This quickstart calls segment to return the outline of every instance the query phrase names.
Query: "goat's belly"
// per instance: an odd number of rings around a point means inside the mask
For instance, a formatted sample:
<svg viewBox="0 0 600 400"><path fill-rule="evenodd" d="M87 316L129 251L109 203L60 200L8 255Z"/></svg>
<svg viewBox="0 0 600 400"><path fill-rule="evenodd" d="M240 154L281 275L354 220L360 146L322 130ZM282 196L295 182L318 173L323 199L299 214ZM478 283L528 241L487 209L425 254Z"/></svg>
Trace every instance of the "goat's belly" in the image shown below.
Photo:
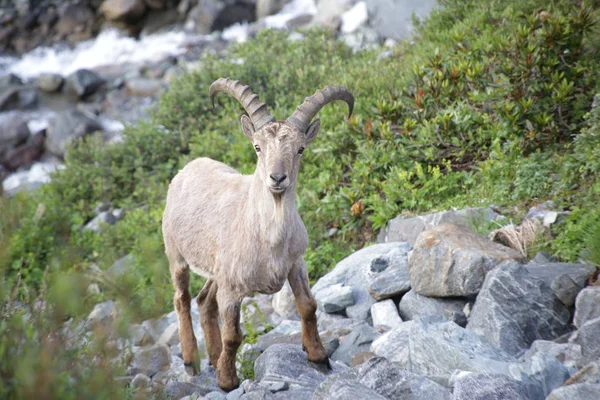
<svg viewBox="0 0 600 400"><path fill-rule="evenodd" d="M210 269L204 268L200 265L195 264L190 264L189 267L192 271L193 272L208 279L214 279L214 274L209 270Z"/></svg>

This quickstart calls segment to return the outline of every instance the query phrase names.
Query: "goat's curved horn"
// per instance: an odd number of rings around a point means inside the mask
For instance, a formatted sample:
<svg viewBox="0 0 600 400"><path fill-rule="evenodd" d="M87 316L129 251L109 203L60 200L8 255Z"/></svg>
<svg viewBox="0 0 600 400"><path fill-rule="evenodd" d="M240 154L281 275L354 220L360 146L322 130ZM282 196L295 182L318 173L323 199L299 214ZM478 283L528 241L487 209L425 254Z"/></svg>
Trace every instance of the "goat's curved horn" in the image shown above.
<svg viewBox="0 0 600 400"><path fill-rule="evenodd" d="M336 100L343 100L348 104L349 112L348 119L351 115L354 107L354 98L351 92L344 86L326 86L323 90L318 90L311 97L307 97L303 103L297 107L295 112L286 120L300 130L302 132L306 132L311 121L325 105Z"/></svg>
<svg viewBox="0 0 600 400"><path fill-rule="evenodd" d="M248 85L242 85L239 81L228 78L220 78L211 84L209 91L211 103L214 109L214 98L218 92L224 92L235 98L244 108L248 114L255 129L258 130L265 125L276 120L270 113L266 105L258 100L258 96L251 91Z"/></svg>

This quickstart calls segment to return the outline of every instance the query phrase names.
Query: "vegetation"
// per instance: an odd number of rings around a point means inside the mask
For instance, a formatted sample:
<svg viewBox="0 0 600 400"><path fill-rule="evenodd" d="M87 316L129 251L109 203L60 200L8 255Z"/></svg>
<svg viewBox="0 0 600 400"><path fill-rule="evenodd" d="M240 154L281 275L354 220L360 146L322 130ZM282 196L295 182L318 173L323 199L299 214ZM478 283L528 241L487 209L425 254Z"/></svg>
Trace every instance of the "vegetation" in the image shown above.
<svg viewBox="0 0 600 400"><path fill-rule="evenodd" d="M518 220L530 205L551 199L572 213L554 229L551 250L561 260L576 261L580 256L597 264L600 187L600 107L592 108L593 96L600 92L598 1L557 0L541 4L536 1L455 0L447 3L419 28L415 42L402 42L389 51L379 48L356 52L323 31L306 31L304 41L290 41L285 32L263 31L256 39L230 49L224 59L210 54L201 58L201 68L176 80L149 120L126 128L124 143L107 147L97 138L87 138L69 151L65 170L56 173L51 183L34 192L0 204L0 267L3 277L2 304L12 303L28 294L34 299L51 285L48 277L87 279L93 264L105 269L123 255L134 254L134 264L121 281L103 287L102 295L83 295L82 307L102 298L127 294L132 318L139 320L171 310L172 289L162 246L160 223L168 182L180 168L195 157L206 156L228 163L246 174L254 171L255 152L239 128L240 105L223 95L216 110L209 105L208 86L218 77L231 76L250 85L282 120L306 97L325 84L347 85L356 96L356 112L347 122L343 104L329 105L321 111L322 130L306 152L301 169L298 205L312 240L306 258L313 281L331 269L340 259L374 239L375 233L396 215L433 211L447 208L493 204L504 208L511 220ZM0 397L29 397L20 390L31 383L18 374L6 375L16 360L14 334L24 325L3 319L0 329L0 376L10 378ZM80 229L92 218L98 202L110 202L126 211L125 219L98 234ZM48 379L69 383L69 366L60 364ZM35 357L41 357L42 343L33 335L18 337L33 345ZM52 389L53 393L87 397L66 384ZM83 314L82 310L69 309L63 316ZM16 368L29 368L25 357ZM203 283L193 278L194 291Z"/></svg>

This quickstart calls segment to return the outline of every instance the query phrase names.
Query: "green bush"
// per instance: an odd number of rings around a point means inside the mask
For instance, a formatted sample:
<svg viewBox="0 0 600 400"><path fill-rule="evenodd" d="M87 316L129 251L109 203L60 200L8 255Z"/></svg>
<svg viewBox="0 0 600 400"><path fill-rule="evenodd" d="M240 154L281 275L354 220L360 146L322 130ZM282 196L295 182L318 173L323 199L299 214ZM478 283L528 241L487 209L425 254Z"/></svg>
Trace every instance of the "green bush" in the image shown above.
<svg viewBox="0 0 600 400"><path fill-rule="evenodd" d="M420 26L414 43L400 42L387 57L378 48L355 52L324 31L310 30L301 41L290 41L285 32L262 31L256 39L229 49L226 56L203 55L199 69L181 77L162 98L150 121L126 127L124 144L108 146L91 137L71 149L66 160L67 169L56 173L52 182L33 195L19 200L24 203L20 225L9 240L9 280L20 270L26 283L39 287L45 269L52 260L70 259L69 268L83 272L94 262L104 269L123 254L136 253L136 262L127 280L137 288L140 314L164 312L170 307L168 266L162 252L160 221L168 182L185 163L200 155L226 162L244 173L252 173L256 157L239 127L240 105L225 96L219 96L217 109L212 111L206 90L217 77L230 76L250 85L278 118L285 119L306 96L329 83L349 86L356 98L356 111L348 123L343 104L332 104L321 110L322 128L317 140L306 151L300 174L298 205L312 240L306 258L312 281L327 272L343 257L373 240L375 233L397 214L430 211L443 208L494 203L498 205L525 204L552 198L561 203L585 208L598 198L590 183L598 174L598 136L592 129L594 116L588 118L587 131L581 133L594 96L600 86L597 49L596 4L575 6L571 0L559 0L542 6L534 0L505 2L462 0L447 3ZM100 201L108 201L126 211L125 219L98 235L80 231Z"/></svg>

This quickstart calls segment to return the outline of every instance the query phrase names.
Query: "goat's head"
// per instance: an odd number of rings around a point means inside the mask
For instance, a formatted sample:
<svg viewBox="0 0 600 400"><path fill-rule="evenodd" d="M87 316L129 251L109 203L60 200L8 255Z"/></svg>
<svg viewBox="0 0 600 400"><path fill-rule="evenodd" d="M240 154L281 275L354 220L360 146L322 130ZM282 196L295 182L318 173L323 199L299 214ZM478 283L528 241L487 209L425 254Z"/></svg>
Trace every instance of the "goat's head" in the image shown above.
<svg viewBox="0 0 600 400"><path fill-rule="evenodd" d="M339 86L328 86L306 99L287 120L277 121L269 112L266 105L260 102L257 95L253 94L249 87L231 79L220 78L213 83L210 88L211 101L214 107L214 97L219 92L228 93L241 103L248 114L241 117L241 129L253 144L258 158L258 166L257 171L271 192L277 194L283 193L291 184L296 182L301 156L305 148L316 136L320 127L320 122L318 118L311 122L323 106L335 100L343 100L348 104L350 117L354 104L354 99L351 93L347 88Z"/></svg>

